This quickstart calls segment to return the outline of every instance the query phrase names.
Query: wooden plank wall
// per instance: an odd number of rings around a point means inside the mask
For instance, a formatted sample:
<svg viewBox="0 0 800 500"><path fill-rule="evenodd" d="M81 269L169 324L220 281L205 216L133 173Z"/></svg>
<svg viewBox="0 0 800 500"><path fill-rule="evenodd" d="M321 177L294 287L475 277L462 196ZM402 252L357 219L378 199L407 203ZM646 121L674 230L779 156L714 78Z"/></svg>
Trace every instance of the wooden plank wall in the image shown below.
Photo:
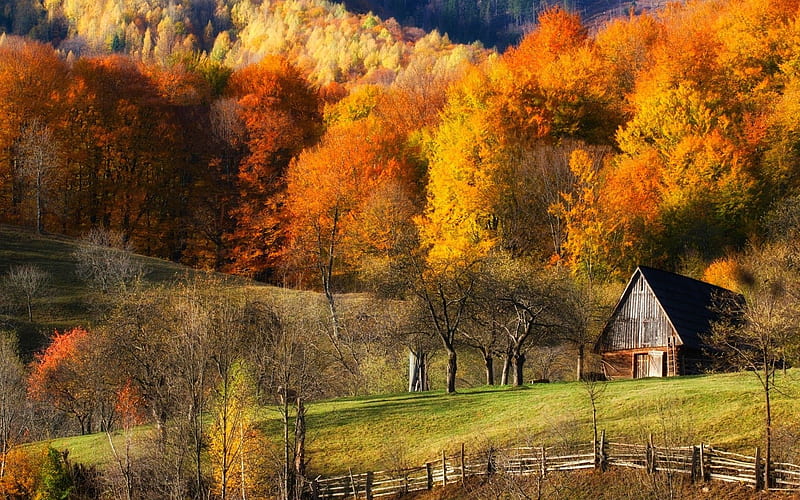
<svg viewBox="0 0 800 500"><path fill-rule="evenodd" d="M602 351L611 351L649 347L667 346L668 338L674 333L668 319L661 309L655 296L646 284L641 274L631 285L630 292L611 322L603 340Z"/></svg>

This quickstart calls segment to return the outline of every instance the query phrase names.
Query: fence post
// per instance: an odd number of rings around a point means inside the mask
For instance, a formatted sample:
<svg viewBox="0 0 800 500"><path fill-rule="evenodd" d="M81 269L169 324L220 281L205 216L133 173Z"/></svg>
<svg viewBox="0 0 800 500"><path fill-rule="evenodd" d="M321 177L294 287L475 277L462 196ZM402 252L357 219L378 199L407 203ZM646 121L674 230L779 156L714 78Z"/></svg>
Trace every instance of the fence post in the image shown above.
<svg viewBox="0 0 800 500"><path fill-rule="evenodd" d="M366 472L365 489L366 500L372 500L373 498L372 492L373 472Z"/></svg>
<svg viewBox="0 0 800 500"><path fill-rule="evenodd" d="M646 446L646 470L649 474L655 472L655 464L653 448L653 442L652 433L650 433L648 439Z"/></svg>
<svg viewBox="0 0 800 500"><path fill-rule="evenodd" d="M764 489L763 477L761 467L761 455L760 448L756 446L755 453L755 468L754 466L755 474L755 488L757 492Z"/></svg>
<svg viewBox="0 0 800 500"><path fill-rule="evenodd" d="M693 444L692 448L691 467L691 482L694 483L697 481L699 464L698 463L699 452L697 446Z"/></svg>
<svg viewBox="0 0 800 500"><path fill-rule="evenodd" d="M494 454L494 447L489 447L487 454L487 476L493 475L495 471Z"/></svg>
<svg viewBox="0 0 800 500"><path fill-rule="evenodd" d="M427 479L427 489L430 490L433 488L433 474L432 465L430 462L426 462L425 464Z"/></svg>
<svg viewBox="0 0 800 500"><path fill-rule="evenodd" d="M704 443L701 443L699 449L699 462L701 481L705 482L710 478L707 474L706 461L706 452Z"/></svg>
<svg viewBox="0 0 800 500"><path fill-rule="evenodd" d="M599 468L602 472L606 470L607 460L606 449L605 434L605 430L601 430L599 449L596 450L595 463L595 468Z"/></svg>
<svg viewBox="0 0 800 500"><path fill-rule="evenodd" d="M320 497L319 482L318 484L319 475L318 477L312 480L310 484L312 497L313 500L318 500Z"/></svg>
<svg viewBox="0 0 800 500"><path fill-rule="evenodd" d="M540 449L540 451L541 477L545 477L547 473L546 454L545 448L543 445Z"/></svg>
<svg viewBox="0 0 800 500"><path fill-rule="evenodd" d="M465 447L464 443L461 444L460 457L461 480L462 487L465 483Z"/></svg>
<svg viewBox="0 0 800 500"><path fill-rule="evenodd" d="M447 466L446 455L444 450L442 450L442 485L445 486L447 485Z"/></svg>
<svg viewBox="0 0 800 500"><path fill-rule="evenodd" d="M349 469L349 476L351 485L352 493L354 498L358 498L358 490L354 477L352 473L352 469Z"/></svg>

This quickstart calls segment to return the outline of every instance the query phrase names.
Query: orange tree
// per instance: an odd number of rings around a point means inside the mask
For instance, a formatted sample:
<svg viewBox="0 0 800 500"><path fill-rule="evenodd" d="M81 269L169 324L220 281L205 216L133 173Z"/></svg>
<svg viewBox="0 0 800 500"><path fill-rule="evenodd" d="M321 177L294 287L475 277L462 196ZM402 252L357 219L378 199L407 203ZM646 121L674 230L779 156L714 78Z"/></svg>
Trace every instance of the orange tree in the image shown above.
<svg viewBox="0 0 800 500"><path fill-rule="evenodd" d="M96 383L96 360L92 359L90 348L92 340L89 332L80 327L62 333L56 332L50 344L43 352L36 355L33 363L28 381L29 394L33 399L50 404L56 409L74 417L80 425L81 435L92 431L92 419L106 394L102 386Z"/></svg>
<svg viewBox="0 0 800 500"><path fill-rule="evenodd" d="M230 81L230 93L237 98L240 116L245 128L248 153L240 166L238 175L240 195L240 202L235 214L238 226L234 236L234 271L259 277L268 277L284 236L278 216L285 184L286 170L292 158L319 136L321 124L318 98L302 75L284 59L270 56L233 74Z"/></svg>

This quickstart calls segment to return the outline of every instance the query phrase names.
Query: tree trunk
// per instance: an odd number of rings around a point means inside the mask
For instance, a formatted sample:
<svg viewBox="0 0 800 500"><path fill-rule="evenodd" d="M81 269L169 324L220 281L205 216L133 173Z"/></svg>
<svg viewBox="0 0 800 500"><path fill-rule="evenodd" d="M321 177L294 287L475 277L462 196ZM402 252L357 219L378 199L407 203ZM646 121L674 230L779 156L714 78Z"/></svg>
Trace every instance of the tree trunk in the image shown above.
<svg viewBox="0 0 800 500"><path fill-rule="evenodd" d="M484 359L486 378L486 384L492 386L495 382L494 378L493 361L493 356L489 353L484 353Z"/></svg>
<svg viewBox="0 0 800 500"><path fill-rule="evenodd" d="M294 490L296 499L301 499L303 494L303 482L305 478L305 469L306 465L305 458L305 437L306 433L305 418L305 408L301 398L299 396L296 401L295 438L294 476L295 482L295 488Z"/></svg>
<svg viewBox="0 0 800 500"><path fill-rule="evenodd" d="M504 359L503 369L502 369L500 385L508 385L509 377L510 370L512 362L511 354L507 353Z"/></svg>
<svg viewBox="0 0 800 500"><path fill-rule="evenodd" d="M585 351L585 347L583 343L579 343L578 346L577 371L576 373L577 381L582 381L584 378L584 365Z"/></svg>
<svg viewBox="0 0 800 500"><path fill-rule="evenodd" d="M772 432L771 425L771 410L770 387L770 372L772 370L766 361L764 364L764 385L765 407L765 452L764 457L765 461L764 472L764 477L763 481L765 490L769 490L770 486L771 443Z"/></svg>
<svg viewBox="0 0 800 500"><path fill-rule="evenodd" d="M283 484L282 486L283 500L293 500L294 496L294 470L292 466L289 425L289 410L288 397L284 397L282 408L284 457L283 470Z"/></svg>
<svg viewBox="0 0 800 500"><path fill-rule="evenodd" d="M514 386L520 386L524 384L524 371L525 353L515 353L513 358L514 372Z"/></svg>
<svg viewBox="0 0 800 500"><path fill-rule="evenodd" d="M408 392L421 392L429 390L429 387L427 379L427 356L424 350L415 351L411 350L409 352L409 379Z"/></svg>
<svg viewBox="0 0 800 500"><path fill-rule="evenodd" d="M455 385L456 381L457 361L457 357L455 349L451 346L447 347L448 354L447 377L447 384L446 393L455 393L456 389Z"/></svg>

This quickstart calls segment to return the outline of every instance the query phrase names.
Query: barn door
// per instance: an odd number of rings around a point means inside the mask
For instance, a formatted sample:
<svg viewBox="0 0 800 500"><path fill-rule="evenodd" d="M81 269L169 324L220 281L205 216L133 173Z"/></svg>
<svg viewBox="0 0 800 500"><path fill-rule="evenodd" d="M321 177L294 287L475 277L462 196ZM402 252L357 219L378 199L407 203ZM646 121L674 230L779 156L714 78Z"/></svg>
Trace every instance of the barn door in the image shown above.
<svg viewBox="0 0 800 500"><path fill-rule="evenodd" d="M645 353L640 354L634 354L634 378L642 378L650 376L650 372L649 363L650 359L649 354Z"/></svg>
<svg viewBox="0 0 800 500"><path fill-rule="evenodd" d="M664 352L660 351L651 351L649 354L649 377L664 377Z"/></svg>

